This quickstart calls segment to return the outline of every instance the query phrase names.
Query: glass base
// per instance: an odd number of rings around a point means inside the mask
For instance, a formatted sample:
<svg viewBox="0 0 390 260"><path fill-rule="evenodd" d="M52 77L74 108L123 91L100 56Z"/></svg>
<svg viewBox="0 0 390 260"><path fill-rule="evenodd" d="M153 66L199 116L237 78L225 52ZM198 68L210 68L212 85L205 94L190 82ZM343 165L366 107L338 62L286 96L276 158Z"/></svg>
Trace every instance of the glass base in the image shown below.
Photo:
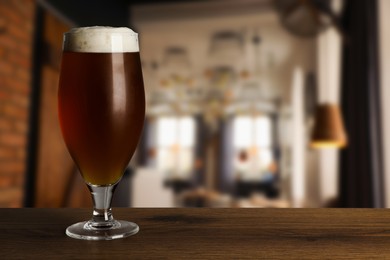
<svg viewBox="0 0 390 260"><path fill-rule="evenodd" d="M86 221L77 223L70 226L66 229L66 233L69 237L77 239L88 240L110 240L122 238L130 236L136 234L139 230L138 225L132 222L125 221L119 220L113 220L109 226L104 225L98 226L100 225L93 225L93 221Z"/></svg>

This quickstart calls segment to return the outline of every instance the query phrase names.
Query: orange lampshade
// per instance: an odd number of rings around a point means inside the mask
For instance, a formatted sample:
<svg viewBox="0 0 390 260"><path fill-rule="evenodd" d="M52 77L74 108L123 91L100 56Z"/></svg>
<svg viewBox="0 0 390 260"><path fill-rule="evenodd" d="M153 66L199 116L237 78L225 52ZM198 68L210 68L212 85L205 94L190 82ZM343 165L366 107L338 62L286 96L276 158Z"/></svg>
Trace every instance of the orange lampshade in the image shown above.
<svg viewBox="0 0 390 260"><path fill-rule="evenodd" d="M313 131L311 141L311 147L316 148L344 148L347 144L347 135L345 130L341 113L339 106L335 104L331 104L321 104L317 106Z"/></svg>

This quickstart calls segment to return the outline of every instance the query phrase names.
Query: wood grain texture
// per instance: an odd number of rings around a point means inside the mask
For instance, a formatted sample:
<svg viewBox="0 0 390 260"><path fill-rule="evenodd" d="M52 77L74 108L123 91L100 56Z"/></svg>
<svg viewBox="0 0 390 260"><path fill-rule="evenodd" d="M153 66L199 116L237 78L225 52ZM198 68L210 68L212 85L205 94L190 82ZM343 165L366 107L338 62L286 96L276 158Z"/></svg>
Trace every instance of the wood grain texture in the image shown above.
<svg viewBox="0 0 390 260"><path fill-rule="evenodd" d="M114 209L114 216L118 219L133 221L140 225L140 232L134 236L112 241L84 241L68 238L64 232L66 227L75 222L89 218L90 210L84 209L0 209L0 259L24 258L37 259L43 258L86 259L104 258L117 259L273 259L390 259L390 211L385 209L205 209L122 209Z"/></svg>

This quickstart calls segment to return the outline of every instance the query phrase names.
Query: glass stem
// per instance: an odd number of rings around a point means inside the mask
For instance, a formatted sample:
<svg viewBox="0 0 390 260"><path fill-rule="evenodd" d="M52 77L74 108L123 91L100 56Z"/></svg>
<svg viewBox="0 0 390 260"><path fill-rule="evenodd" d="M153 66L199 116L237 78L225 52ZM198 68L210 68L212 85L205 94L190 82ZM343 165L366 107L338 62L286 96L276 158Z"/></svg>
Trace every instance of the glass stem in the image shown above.
<svg viewBox="0 0 390 260"><path fill-rule="evenodd" d="M95 228L108 228L112 227L115 223L114 219L112 215L111 203L113 195L116 185L104 186L99 186L87 185L91 193L93 202L93 214L92 218L89 222L89 225Z"/></svg>

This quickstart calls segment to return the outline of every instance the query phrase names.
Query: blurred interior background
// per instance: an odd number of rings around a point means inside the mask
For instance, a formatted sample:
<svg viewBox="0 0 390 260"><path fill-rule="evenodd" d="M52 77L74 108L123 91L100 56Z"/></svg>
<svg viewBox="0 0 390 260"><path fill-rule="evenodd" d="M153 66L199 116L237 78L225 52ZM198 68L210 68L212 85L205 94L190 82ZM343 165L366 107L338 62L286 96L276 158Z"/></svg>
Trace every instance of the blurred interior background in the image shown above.
<svg viewBox="0 0 390 260"><path fill-rule="evenodd" d="M262 0L154 1L106 0L70 1L52 0L1 0L0 5L0 207L91 207L91 201L89 193L70 157L62 139L57 118L57 92L63 33L72 27L102 25L130 27L139 33L142 64L147 106L143 135L136 152L114 196L114 206L133 207L389 207L390 203L390 145L390 78L387 72L390 68L390 35L389 24L390 0Z"/></svg>

